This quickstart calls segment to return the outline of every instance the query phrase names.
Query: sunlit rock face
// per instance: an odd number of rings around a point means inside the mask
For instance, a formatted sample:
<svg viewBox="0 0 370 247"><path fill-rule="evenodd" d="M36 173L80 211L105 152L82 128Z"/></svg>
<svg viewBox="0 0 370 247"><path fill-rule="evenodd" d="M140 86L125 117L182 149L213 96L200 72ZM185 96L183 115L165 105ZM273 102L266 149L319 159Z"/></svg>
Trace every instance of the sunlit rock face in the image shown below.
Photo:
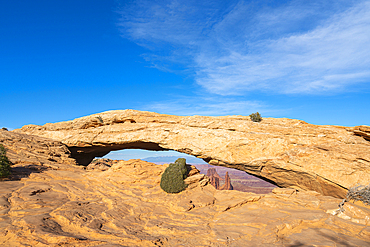
<svg viewBox="0 0 370 247"><path fill-rule="evenodd" d="M221 178L217 172L215 168L210 168L207 170L207 174L205 174L209 177L217 177L218 179L222 179Z"/></svg>
<svg viewBox="0 0 370 247"><path fill-rule="evenodd" d="M220 187L220 190L233 190L233 187L231 183L230 176L229 178L228 172L226 172L225 177L225 181L224 185Z"/></svg>
<svg viewBox="0 0 370 247"><path fill-rule="evenodd" d="M38 169L47 168L53 168L57 169L61 166L71 166L76 165L76 160L70 156L71 154L67 146L58 141L47 138L2 130L0 128L0 142L7 150L6 154L7 156L14 166L21 167L26 167Z"/></svg>
<svg viewBox="0 0 370 247"><path fill-rule="evenodd" d="M232 186L230 177L229 176L228 172L226 172L223 186L220 187L219 182L221 178L217 172L215 168L209 168L207 172L207 176L210 178L210 182L216 189L223 190L233 190L233 186Z"/></svg>
<svg viewBox="0 0 370 247"><path fill-rule="evenodd" d="M370 208L362 204L344 203L344 213L339 213L338 205L342 200L310 191L297 192L295 189L275 188L271 194L260 195L232 190L217 190L209 183L209 178L192 167L185 181L189 185L185 190L177 194L166 193L160 187L161 176L168 165L159 165L139 160L115 161L109 169L102 171L98 169L87 170L71 165L62 166L57 169L51 168L38 172L34 172L19 180L0 181L0 246L72 246L76 247L97 246L160 246L164 247L181 246L197 247L202 246L360 246L368 246L370 235Z"/></svg>
<svg viewBox="0 0 370 247"><path fill-rule="evenodd" d="M370 207L360 202L345 202L342 213L337 206L342 200L310 191L300 191L290 188L275 188L270 194L260 195L232 190L216 190L210 183L210 179L204 174L200 174L195 166L188 166L188 177L183 181L188 185L185 190L177 194L170 194L163 191L160 186L161 176L168 165L159 165L139 160L117 161L106 160L94 162L89 169L76 165L65 145L55 140L0 130L0 142L8 150L7 154L13 163L11 177L0 181L0 246L122 246L195 246L368 246L370 235Z"/></svg>
<svg viewBox="0 0 370 247"><path fill-rule="evenodd" d="M80 165L88 165L94 157L100 157L111 151L130 148L135 148L151 150L173 150L193 155L206 161L213 165L224 166L241 170L265 179L281 187L290 187L302 190L313 190L325 195L344 197L348 188L356 184L367 184L370 179L370 144L368 140L369 127L364 126L356 127L324 126L312 125L300 120L265 118L259 123L252 122L248 116L231 116L215 117L193 116L183 117L131 110L110 111L76 119L71 121L49 124L43 126L29 125L15 131L49 138L60 141L69 147L72 155Z"/></svg>
<svg viewBox="0 0 370 247"><path fill-rule="evenodd" d="M217 189L219 189L220 185L219 184L219 178L214 176L211 176L210 179L210 183Z"/></svg>
<svg viewBox="0 0 370 247"><path fill-rule="evenodd" d="M220 185L219 187L219 182L221 178L217 172L215 168L209 168L207 171L207 175L210 179L211 184L217 189L219 189Z"/></svg>

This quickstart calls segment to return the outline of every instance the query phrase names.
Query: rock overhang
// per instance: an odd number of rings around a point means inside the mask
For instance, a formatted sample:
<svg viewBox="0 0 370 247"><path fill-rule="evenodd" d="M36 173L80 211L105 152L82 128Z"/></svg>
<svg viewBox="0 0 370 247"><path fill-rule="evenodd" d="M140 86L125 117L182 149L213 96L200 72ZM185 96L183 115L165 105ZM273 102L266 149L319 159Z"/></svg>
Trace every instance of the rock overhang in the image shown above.
<svg viewBox="0 0 370 247"><path fill-rule="evenodd" d="M281 187L290 187L306 190L314 190L322 194L338 197L344 197L348 188L356 184L367 184L370 180L370 143L366 140L367 128L361 127L320 126L309 124L301 120L265 118L261 123L252 122L248 116L229 116L215 117L193 116L177 116L131 110L110 111L79 118L74 120L41 126L29 125L15 131L49 138L60 141L69 147L74 158L82 165L86 165L95 157L101 157L113 150L136 148L150 150L173 150L192 155L202 159L213 165L225 166L245 171L274 183Z"/></svg>

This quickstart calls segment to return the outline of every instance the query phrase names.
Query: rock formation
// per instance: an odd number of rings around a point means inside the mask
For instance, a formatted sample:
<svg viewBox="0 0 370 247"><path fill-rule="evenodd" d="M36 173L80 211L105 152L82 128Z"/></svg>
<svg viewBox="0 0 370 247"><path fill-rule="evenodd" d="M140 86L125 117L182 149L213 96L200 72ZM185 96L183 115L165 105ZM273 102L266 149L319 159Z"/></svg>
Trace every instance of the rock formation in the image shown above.
<svg viewBox="0 0 370 247"><path fill-rule="evenodd" d="M117 162L117 161L112 160L108 159L95 159L85 168L88 170L97 170L104 171L109 169L113 164Z"/></svg>
<svg viewBox="0 0 370 247"><path fill-rule="evenodd" d="M217 174L216 168L212 168L214 167L210 168L207 170L207 174L205 174L209 177L214 177L212 176L219 178L217 179L221 179L221 178L218 173Z"/></svg>
<svg viewBox="0 0 370 247"><path fill-rule="evenodd" d="M228 174L228 172L226 172L225 177L225 181L224 185L220 187L219 182L221 178L217 172L215 168L209 168L207 171L207 176L209 177L210 181L210 182L216 189L223 190L233 190L233 186L232 186L230 178Z"/></svg>
<svg viewBox="0 0 370 247"><path fill-rule="evenodd" d="M219 183L219 178L215 176L211 176L210 178L209 176L210 180L211 185L212 185L216 188L214 189L218 189L220 188Z"/></svg>
<svg viewBox="0 0 370 247"><path fill-rule="evenodd" d="M370 207L358 202L345 202L343 212L339 211L338 205L342 200L327 196L323 196L316 192L277 188L267 195L259 195L237 191L217 190L209 184L209 179L193 166L188 166L189 176L184 182L189 185L186 190L178 194L166 194L159 186L162 173L168 165L158 165L140 160L118 161L103 160L95 163L99 164L108 163L109 168L104 171L97 169L87 170L75 165L66 146L54 140L10 132L0 131L0 141L8 150L10 160L15 164L12 169L13 176L0 182L0 246L75 246L160 246L164 247L179 246L312 246L320 245L331 246L368 246L370 239Z"/></svg>
<svg viewBox="0 0 370 247"><path fill-rule="evenodd" d="M370 126L358 126L353 128L352 129L353 133L356 135L361 136L365 139L369 141L370 141Z"/></svg>
<svg viewBox="0 0 370 247"><path fill-rule="evenodd" d="M225 182L223 186L219 188L221 189L219 190L233 190L233 186L232 186L230 178L228 174L228 172L226 172L225 177Z"/></svg>
<svg viewBox="0 0 370 247"><path fill-rule="evenodd" d="M14 166L12 167L18 167L24 169L25 167L39 169L58 169L62 167L75 166L76 164L75 159L71 158L71 154L67 146L58 141L53 140L46 138L7 131L0 129L0 142L7 150L7 156Z"/></svg>
<svg viewBox="0 0 370 247"><path fill-rule="evenodd" d="M210 179L210 183L217 189L219 189L220 185L219 187L219 182L221 178L217 172L215 168L209 168L207 171L207 175Z"/></svg>
<svg viewBox="0 0 370 247"><path fill-rule="evenodd" d="M130 148L135 148L151 150L173 150L193 155L206 161L213 165L225 166L245 171L251 174L272 182L281 187L289 187L301 190L313 190L325 195L330 195L342 198L346 193L348 188L356 184L367 184L370 180L370 148L369 135L370 131L368 126L353 127L327 126L312 125L300 120L265 118L259 123L252 122L248 116L235 116L213 117L191 116L185 117L130 110L111 111L80 118L71 121L49 124L43 126L29 125L13 132L36 135L60 141L69 147L72 155L81 165L87 165L96 157L100 157L111 151Z"/></svg>
<svg viewBox="0 0 370 247"><path fill-rule="evenodd" d="M32 173L20 180L0 181L0 246L75 246L160 246L164 247L181 246L322 246L368 246L370 238L370 208L360 203L345 203L343 213L338 212L338 205L341 200L311 191L299 192L293 189L277 188L269 195L260 195L236 191L217 190L209 184L207 177L190 167L192 176L184 180L189 185L186 190L178 194L167 194L159 186L161 175L167 165L157 165L139 160L116 161L107 171L87 170L71 165L62 166L56 169L50 169ZM31 147L28 152L34 153Z"/></svg>

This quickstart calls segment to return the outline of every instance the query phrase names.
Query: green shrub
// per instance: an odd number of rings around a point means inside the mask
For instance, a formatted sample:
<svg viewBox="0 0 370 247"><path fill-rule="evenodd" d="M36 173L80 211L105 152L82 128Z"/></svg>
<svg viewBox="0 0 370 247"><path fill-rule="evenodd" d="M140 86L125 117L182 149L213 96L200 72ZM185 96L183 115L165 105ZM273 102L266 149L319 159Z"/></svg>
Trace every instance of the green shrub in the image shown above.
<svg viewBox="0 0 370 247"><path fill-rule="evenodd" d="M102 117L100 116L95 117L98 119L101 124L103 124L104 123Z"/></svg>
<svg viewBox="0 0 370 247"><path fill-rule="evenodd" d="M11 169L10 166L11 162L8 159L6 155L6 150L2 144L0 144L0 178L8 177L10 174Z"/></svg>
<svg viewBox="0 0 370 247"><path fill-rule="evenodd" d="M178 193L184 190L187 186L184 181L188 174L188 171L186 165L186 159L182 158L180 158L175 161L175 163L171 163L166 169L162 175L160 185L163 190L168 193Z"/></svg>
<svg viewBox="0 0 370 247"><path fill-rule="evenodd" d="M260 112L255 112L257 113L253 113L249 115L251 120L254 122L261 122L262 120L262 118L260 114L258 113Z"/></svg>

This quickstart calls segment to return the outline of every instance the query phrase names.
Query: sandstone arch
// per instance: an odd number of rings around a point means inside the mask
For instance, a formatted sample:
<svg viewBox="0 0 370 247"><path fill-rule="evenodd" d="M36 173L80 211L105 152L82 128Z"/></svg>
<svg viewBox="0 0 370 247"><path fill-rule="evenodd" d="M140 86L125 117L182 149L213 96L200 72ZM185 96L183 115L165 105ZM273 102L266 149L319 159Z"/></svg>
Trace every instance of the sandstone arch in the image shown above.
<svg viewBox="0 0 370 247"><path fill-rule="evenodd" d="M368 184L370 180L370 143L365 139L369 139L370 128L366 126L349 128L336 126L320 126L309 124L303 121L283 118L279 119L265 118L261 123L254 123L246 116L231 116L215 117L193 116L184 117L131 110L105 112L64 122L49 124L43 126L29 125L14 131L51 138L60 141L68 146L77 162L85 166L95 157L103 156L111 151L130 148L137 148L151 150L173 150L193 155L206 161L213 165L225 166L245 171L256 176L261 177L276 184L281 187L291 187L306 190L313 190L325 195L343 197L347 189L357 183Z"/></svg>

